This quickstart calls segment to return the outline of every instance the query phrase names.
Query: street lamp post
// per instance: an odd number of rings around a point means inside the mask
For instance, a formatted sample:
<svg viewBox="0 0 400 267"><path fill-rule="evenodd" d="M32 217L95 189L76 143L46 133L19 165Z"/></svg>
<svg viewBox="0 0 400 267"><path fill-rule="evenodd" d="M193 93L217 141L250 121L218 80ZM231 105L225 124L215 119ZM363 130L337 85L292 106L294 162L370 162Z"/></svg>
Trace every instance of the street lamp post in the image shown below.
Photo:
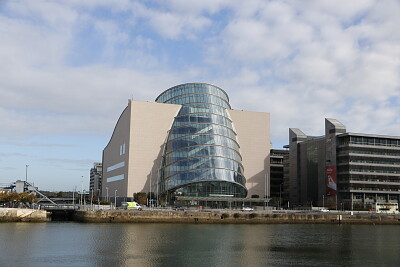
<svg viewBox="0 0 400 267"><path fill-rule="evenodd" d="M264 180L264 187L265 193L264 195L266 199L267 197L267 175L265 172L265 178L264 176L265 180L264 178L265 182ZM264 211L266 208L266 200L264 200Z"/></svg>
<svg viewBox="0 0 400 267"><path fill-rule="evenodd" d="M97 196L98 198L97 205L100 205L100 189L97 189Z"/></svg>
<svg viewBox="0 0 400 267"><path fill-rule="evenodd" d="M86 192L84 188L83 193L83 205L85 210L86 206L86 197L85 199L86 195L85 197Z"/></svg>
<svg viewBox="0 0 400 267"><path fill-rule="evenodd" d="M116 198L117 196L117 190L115 190L115 210L117 206Z"/></svg>
<svg viewBox="0 0 400 267"><path fill-rule="evenodd" d="M75 192L73 187L73 193L72 200L74 209L75 207L75 198L74 200L75 196Z"/></svg>
<svg viewBox="0 0 400 267"><path fill-rule="evenodd" d="M91 199L90 204L93 211L93 187L91 190Z"/></svg>
<svg viewBox="0 0 400 267"><path fill-rule="evenodd" d="M81 199L80 197L81 201L81 205L83 205L83 181L84 177L82 176L81 175L82 180L81 185Z"/></svg>
<svg viewBox="0 0 400 267"><path fill-rule="evenodd" d="M152 169L151 171L150 177L149 190L149 207L151 207L151 196L152 186L151 188L152 182Z"/></svg>
<svg viewBox="0 0 400 267"><path fill-rule="evenodd" d="M30 165L26 165L26 181L27 183L28 171L28 166Z"/></svg>

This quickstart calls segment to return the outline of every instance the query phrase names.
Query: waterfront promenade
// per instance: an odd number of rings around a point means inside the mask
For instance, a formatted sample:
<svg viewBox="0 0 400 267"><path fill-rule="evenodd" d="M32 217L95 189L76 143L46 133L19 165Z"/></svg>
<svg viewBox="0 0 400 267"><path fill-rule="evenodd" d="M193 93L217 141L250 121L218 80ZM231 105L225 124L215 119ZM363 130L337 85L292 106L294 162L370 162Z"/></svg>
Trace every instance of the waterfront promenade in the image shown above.
<svg viewBox="0 0 400 267"><path fill-rule="evenodd" d="M126 222L135 223L184 223L207 224L400 224L400 214L379 214L375 213L339 212L292 211L251 211L229 210L187 210L183 209L177 210L146 210L140 211L122 210L76 211L74 215L74 220L81 222L99 222L122 223Z"/></svg>
<svg viewBox="0 0 400 267"><path fill-rule="evenodd" d="M171 223L216 224L393 224L395 225L400 224L400 214L386 214L370 212L354 212L332 211L328 212L287 210L283 211L269 210L242 211L238 210L217 210L211 209L207 210L185 209L146 209L141 211L135 210L124 210L120 209L112 210L82 210L68 211L68 216L64 217L56 217L63 213L52 214L43 210L31 209L22 209L0 208L0 222L45 222L54 220L57 221L70 221L96 223Z"/></svg>

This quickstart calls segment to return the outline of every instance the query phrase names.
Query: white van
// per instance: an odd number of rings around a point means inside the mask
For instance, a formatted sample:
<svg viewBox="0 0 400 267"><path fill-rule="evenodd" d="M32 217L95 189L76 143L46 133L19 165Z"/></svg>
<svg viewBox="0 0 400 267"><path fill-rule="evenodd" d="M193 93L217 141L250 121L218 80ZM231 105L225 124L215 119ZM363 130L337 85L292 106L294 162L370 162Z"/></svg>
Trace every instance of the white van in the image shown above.
<svg viewBox="0 0 400 267"><path fill-rule="evenodd" d="M124 202L123 201L122 206L124 209L133 210L142 210L142 206L139 203L135 202Z"/></svg>

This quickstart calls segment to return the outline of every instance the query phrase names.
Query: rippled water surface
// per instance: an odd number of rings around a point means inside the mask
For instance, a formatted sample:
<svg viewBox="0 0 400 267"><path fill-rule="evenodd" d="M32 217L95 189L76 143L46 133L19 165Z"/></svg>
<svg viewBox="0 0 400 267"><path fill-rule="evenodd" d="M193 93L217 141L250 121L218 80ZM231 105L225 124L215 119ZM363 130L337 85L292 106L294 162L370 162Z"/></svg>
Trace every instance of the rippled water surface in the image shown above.
<svg viewBox="0 0 400 267"><path fill-rule="evenodd" d="M0 228L0 266L400 266L400 226L329 225L196 225L174 224L90 224L68 223L1 223Z"/></svg>

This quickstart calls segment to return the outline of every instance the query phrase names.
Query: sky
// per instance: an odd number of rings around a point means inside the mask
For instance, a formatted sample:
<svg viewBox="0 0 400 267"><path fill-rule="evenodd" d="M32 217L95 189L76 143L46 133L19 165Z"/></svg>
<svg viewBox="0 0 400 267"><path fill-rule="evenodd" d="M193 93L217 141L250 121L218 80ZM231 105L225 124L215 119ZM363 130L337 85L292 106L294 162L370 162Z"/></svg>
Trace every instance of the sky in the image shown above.
<svg viewBox="0 0 400 267"><path fill-rule="evenodd" d="M400 0L307 0L303 1L233 0L118 0L33 0L0 0L0 184L26 178L41 190L68 191L89 185L89 171L94 162L101 162L103 149L109 141L118 118L130 99L141 101L153 101L161 92L175 85L191 82L201 82L214 84L228 92L232 109L267 112L271 115L271 140L273 147L278 149L288 143L288 128L299 128L308 135L324 135L324 118L335 118L345 125L349 132L400 136Z"/></svg>

